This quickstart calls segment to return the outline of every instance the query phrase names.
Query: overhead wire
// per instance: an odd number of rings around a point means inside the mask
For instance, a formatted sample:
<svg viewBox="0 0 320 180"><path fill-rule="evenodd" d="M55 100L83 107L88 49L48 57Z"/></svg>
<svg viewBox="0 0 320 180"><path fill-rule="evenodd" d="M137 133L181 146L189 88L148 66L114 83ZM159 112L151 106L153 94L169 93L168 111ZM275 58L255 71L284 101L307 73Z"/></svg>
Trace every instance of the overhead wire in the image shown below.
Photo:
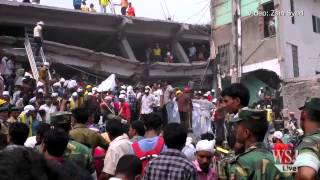
<svg viewBox="0 0 320 180"><path fill-rule="evenodd" d="M200 25L202 21L203 23L203 19L205 19L205 16L208 11L209 9L210 11L210 7L208 6L202 13L200 17L196 22L199 22Z"/></svg>
<svg viewBox="0 0 320 180"><path fill-rule="evenodd" d="M168 17L165 11L163 6L162 1L160 1L160 5L162 10L162 12L164 16L164 17L166 21Z"/></svg>
<svg viewBox="0 0 320 180"><path fill-rule="evenodd" d="M169 10L167 5L166 0L162 0L164 1L164 4L168 14L168 18L171 18L171 14Z"/></svg>
<svg viewBox="0 0 320 180"><path fill-rule="evenodd" d="M209 2L204 5L206 6L204 6L198 11L194 14L193 14L184 21L183 20L184 23L187 22L193 18L198 14L202 12L202 14L204 10L207 9L210 4L210 0Z"/></svg>

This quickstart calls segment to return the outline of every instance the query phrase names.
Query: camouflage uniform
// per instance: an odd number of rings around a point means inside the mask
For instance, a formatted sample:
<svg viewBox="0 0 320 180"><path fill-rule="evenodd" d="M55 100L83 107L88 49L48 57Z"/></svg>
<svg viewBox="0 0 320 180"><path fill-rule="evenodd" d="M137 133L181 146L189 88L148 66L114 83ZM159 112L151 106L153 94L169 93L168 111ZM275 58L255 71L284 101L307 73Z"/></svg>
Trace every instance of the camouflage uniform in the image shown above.
<svg viewBox="0 0 320 180"><path fill-rule="evenodd" d="M90 149L84 145L72 140L69 140L66 151L65 150L64 157L67 161L68 160L75 162L82 167L83 167L89 171L91 173L93 173L95 170L93 158L91 149Z"/></svg>
<svg viewBox="0 0 320 180"><path fill-rule="evenodd" d="M304 165L301 165L301 160L298 162L301 155L304 154L308 154L312 155L316 159L320 160L320 129L317 130L311 133L306 134L303 138L298 141L298 146L294 149L299 151L298 152L298 156L294 164L294 165L298 167L305 166L311 167L305 160ZM307 109L311 111L320 112L320 98L310 98L312 99L308 99L303 107L299 108L300 110ZM318 172L316 176L316 179L320 179L320 172L318 169Z"/></svg>
<svg viewBox="0 0 320 180"><path fill-rule="evenodd" d="M235 161L230 162L230 165L228 169L228 179L262 179L269 180L284 179L283 175L276 167L274 158L272 154L265 146L262 142L256 142L246 149L244 153L239 154L234 160ZM266 121L266 111L261 111L249 109L243 109L239 112L238 117L232 119L231 121L236 123L242 121L246 121L257 120Z"/></svg>
<svg viewBox="0 0 320 180"><path fill-rule="evenodd" d="M94 165L94 161L92 155L92 150L86 146L75 141L71 139L70 139L67 145L66 152L65 150L64 157L67 160L73 161L82 167L86 169L91 173L94 173L95 169ZM57 113L52 113L50 117L51 122L52 126L67 125L71 123L71 113L69 112L55 112Z"/></svg>

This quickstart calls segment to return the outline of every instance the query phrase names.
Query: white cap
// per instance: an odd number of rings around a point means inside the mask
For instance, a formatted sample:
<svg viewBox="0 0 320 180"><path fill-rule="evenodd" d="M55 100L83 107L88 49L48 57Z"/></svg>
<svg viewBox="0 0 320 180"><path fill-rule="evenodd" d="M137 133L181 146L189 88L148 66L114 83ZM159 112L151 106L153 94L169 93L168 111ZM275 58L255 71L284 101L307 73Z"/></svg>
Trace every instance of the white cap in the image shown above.
<svg viewBox="0 0 320 180"><path fill-rule="evenodd" d="M120 94L119 97L119 99L125 99L127 97L123 94Z"/></svg>
<svg viewBox="0 0 320 180"><path fill-rule="evenodd" d="M37 25L41 25L44 26L45 25L43 21L39 21L38 23L37 21Z"/></svg>
<svg viewBox="0 0 320 180"><path fill-rule="evenodd" d="M77 94L79 93L76 92L72 93L73 98L74 97L77 97L79 95Z"/></svg>
<svg viewBox="0 0 320 180"><path fill-rule="evenodd" d="M25 73L24 77L28 77L33 78L33 77L30 73L26 72Z"/></svg>
<svg viewBox="0 0 320 180"><path fill-rule="evenodd" d="M147 89L151 90L150 86L145 86L145 89Z"/></svg>
<svg viewBox="0 0 320 180"><path fill-rule="evenodd" d="M83 89L82 88L78 88L77 91L79 93L83 92Z"/></svg>
<svg viewBox="0 0 320 180"><path fill-rule="evenodd" d="M282 139L283 135L284 134L280 131L275 131L273 135L273 137L278 139Z"/></svg>
<svg viewBox="0 0 320 180"><path fill-rule="evenodd" d="M210 91L214 93L216 91L213 89Z"/></svg>
<svg viewBox="0 0 320 180"><path fill-rule="evenodd" d="M271 105L267 105L267 108L271 108Z"/></svg>
<svg viewBox="0 0 320 180"><path fill-rule="evenodd" d="M206 151L212 153L214 153L215 140L207 141L209 140L201 140L197 143L196 148L197 153L199 151Z"/></svg>
<svg viewBox="0 0 320 180"><path fill-rule="evenodd" d="M46 109L44 105L43 105L41 106L40 106L39 110L43 110L46 111Z"/></svg>
<svg viewBox="0 0 320 180"><path fill-rule="evenodd" d="M126 94L126 91L122 90L121 89L120 94Z"/></svg>
<svg viewBox="0 0 320 180"><path fill-rule="evenodd" d="M132 86L128 86L127 89L127 91L132 91L133 89L133 87Z"/></svg>
<svg viewBox="0 0 320 180"><path fill-rule="evenodd" d="M97 87L93 87L92 90L94 92L95 92L99 89Z"/></svg>
<svg viewBox="0 0 320 180"><path fill-rule="evenodd" d="M76 81L74 80L70 80L67 85L67 88L72 89L70 88L74 88L78 85Z"/></svg>
<svg viewBox="0 0 320 180"><path fill-rule="evenodd" d="M52 93L51 97L58 97L58 93L54 92L55 93Z"/></svg>
<svg viewBox="0 0 320 180"><path fill-rule="evenodd" d="M37 87L41 87L44 86L44 82L43 84L40 80L37 84Z"/></svg>
<svg viewBox="0 0 320 180"><path fill-rule="evenodd" d="M122 85L121 87L122 89L126 89L126 85Z"/></svg>
<svg viewBox="0 0 320 180"><path fill-rule="evenodd" d="M61 87L61 84L58 82L57 82L52 85L55 87Z"/></svg>
<svg viewBox="0 0 320 180"><path fill-rule="evenodd" d="M66 80L64 78L60 78L60 81L58 81L64 83Z"/></svg>
<svg viewBox="0 0 320 180"><path fill-rule="evenodd" d="M49 66L50 65L49 62L44 62L44 66Z"/></svg>
<svg viewBox="0 0 320 180"><path fill-rule="evenodd" d="M204 96L207 97L208 95L209 94L205 93Z"/></svg>
<svg viewBox="0 0 320 180"><path fill-rule="evenodd" d="M41 87L39 90L38 88L38 93L44 93L44 91Z"/></svg>
<svg viewBox="0 0 320 180"><path fill-rule="evenodd" d="M28 105L24 107L24 111L35 111L35 110L34 106L30 105Z"/></svg>
<svg viewBox="0 0 320 180"><path fill-rule="evenodd" d="M10 96L9 91L3 91L3 96Z"/></svg>

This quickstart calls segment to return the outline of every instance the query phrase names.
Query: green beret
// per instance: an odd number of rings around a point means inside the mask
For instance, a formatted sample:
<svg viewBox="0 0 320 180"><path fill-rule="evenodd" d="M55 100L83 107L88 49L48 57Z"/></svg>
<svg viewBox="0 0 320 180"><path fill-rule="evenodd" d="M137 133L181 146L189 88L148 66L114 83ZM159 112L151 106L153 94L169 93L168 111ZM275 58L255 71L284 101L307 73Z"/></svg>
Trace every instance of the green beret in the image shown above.
<svg viewBox="0 0 320 180"><path fill-rule="evenodd" d="M267 116L267 111L263 110L258 110L246 108L243 109L239 111L238 116L237 116L230 120L232 122L239 122L245 120L266 120Z"/></svg>
<svg viewBox="0 0 320 180"><path fill-rule="evenodd" d="M299 110L308 109L316 111L320 111L320 98L307 98L307 100L306 100L304 105L303 106L299 108Z"/></svg>
<svg viewBox="0 0 320 180"><path fill-rule="evenodd" d="M71 112L63 111L62 112L58 112L52 113L50 115L50 121L52 125L58 124L62 124L71 123L71 117L72 113Z"/></svg>

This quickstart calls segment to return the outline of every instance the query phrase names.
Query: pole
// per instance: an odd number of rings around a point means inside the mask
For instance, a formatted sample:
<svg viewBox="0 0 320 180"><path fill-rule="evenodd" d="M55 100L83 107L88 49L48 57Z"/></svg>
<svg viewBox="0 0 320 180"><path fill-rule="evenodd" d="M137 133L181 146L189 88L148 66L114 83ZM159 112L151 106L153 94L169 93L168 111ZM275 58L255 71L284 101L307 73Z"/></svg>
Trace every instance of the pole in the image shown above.
<svg viewBox="0 0 320 180"><path fill-rule="evenodd" d="M231 71L231 82L233 83L240 82L242 71L242 62L241 58L242 52L242 37L241 30L242 32L241 21L241 7L240 9L241 0L232 0L232 30L233 44L232 48Z"/></svg>
<svg viewBox="0 0 320 180"><path fill-rule="evenodd" d="M216 92L219 92L219 89L222 89L221 81L220 70L216 55L217 55L215 43L214 32L214 22L215 24L214 17L214 0L211 0L210 4L211 8L210 7L211 19L211 31L210 48L210 61L213 61L212 65L213 79L212 89L215 89Z"/></svg>

